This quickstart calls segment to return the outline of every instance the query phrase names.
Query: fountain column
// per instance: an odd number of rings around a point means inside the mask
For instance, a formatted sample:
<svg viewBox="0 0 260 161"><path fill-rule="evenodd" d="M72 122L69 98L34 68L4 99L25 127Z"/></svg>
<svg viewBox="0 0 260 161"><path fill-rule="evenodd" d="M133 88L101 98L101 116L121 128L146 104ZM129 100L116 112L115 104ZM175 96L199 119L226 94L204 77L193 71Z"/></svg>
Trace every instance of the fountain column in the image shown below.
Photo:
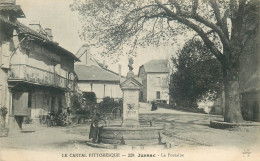
<svg viewBox="0 0 260 161"><path fill-rule="evenodd" d="M121 83L120 86L123 93L123 115L122 126L139 126L139 114L138 110L139 106L139 96L140 84L141 86L140 80L135 79L134 77L134 73L131 71L129 71L127 75L126 80Z"/></svg>
<svg viewBox="0 0 260 161"><path fill-rule="evenodd" d="M120 86L122 90L123 94L123 115L121 127L120 125L108 126L100 128L100 140L102 144L114 144L116 148L121 146L119 145L141 146L143 147L149 145L153 146L157 145L161 145L161 137L160 132L163 128L161 127L146 125L140 125L139 120L139 93L140 87L142 82L140 78L134 76L132 64L134 59L130 58L128 68L129 66L129 71L127 75L126 79L120 79Z"/></svg>

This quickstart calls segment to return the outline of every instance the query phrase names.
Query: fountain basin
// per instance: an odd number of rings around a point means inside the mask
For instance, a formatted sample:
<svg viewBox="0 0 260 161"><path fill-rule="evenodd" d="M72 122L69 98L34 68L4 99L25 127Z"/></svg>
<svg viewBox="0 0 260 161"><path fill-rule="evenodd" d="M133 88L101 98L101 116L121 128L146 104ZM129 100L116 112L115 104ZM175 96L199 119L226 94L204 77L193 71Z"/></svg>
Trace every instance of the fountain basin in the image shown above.
<svg viewBox="0 0 260 161"><path fill-rule="evenodd" d="M109 127L104 127L100 129L100 137L101 143L109 144L126 145L135 145L133 146L140 145L156 145L161 144L161 134L160 134L163 127L153 126L152 127L148 126L136 126L132 127L112 126L107 126Z"/></svg>

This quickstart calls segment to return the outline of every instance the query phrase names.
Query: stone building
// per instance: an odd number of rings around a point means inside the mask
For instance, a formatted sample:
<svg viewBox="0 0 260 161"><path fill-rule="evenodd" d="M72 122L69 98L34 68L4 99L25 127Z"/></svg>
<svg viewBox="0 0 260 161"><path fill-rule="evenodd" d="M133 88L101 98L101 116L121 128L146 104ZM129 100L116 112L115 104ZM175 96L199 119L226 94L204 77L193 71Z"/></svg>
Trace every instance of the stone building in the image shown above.
<svg viewBox="0 0 260 161"><path fill-rule="evenodd" d="M0 106L4 106L8 108L8 119L10 128L21 128L21 123L25 117L32 117L34 123L38 123L40 115L45 115L50 112L61 113L62 108L69 106L69 93L74 90L75 82L74 61L78 61L78 58L68 51L52 40L52 36L51 29L43 29L40 24L33 23L28 27L20 23L17 18L25 17L19 5L15 5L15 0L5 0L3 4L1 0L0 9L0 61L1 65L0 70Z"/></svg>
<svg viewBox="0 0 260 161"><path fill-rule="evenodd" d="M138 78L139 76L142 80L142 85L140 89L140 101L143 102L150 102L155 100L159 102L168 103L169 103L169 91L168 84L169 75L168 60L152 60L139 67Z"/></svg>
<svg viewBox="0 0 260 161"><path fill-rule="evenodd" d="M97 100L97 102L101 102L105 96L106 97L114 98L115 100L122 99L122 92L120 88L120 78L124 78L121 75L121 68L119 65L119 74L108 69L104 62L103 64L102 64L97 61L96 61L91 52L91 48L87 45L83 45L78 51L76 55L81 61L76 63L75 66L75 71L78 77L78 85L79 89L83 92L91 92L95 93Z"/></svg>
<svg viewBox="0 0 260 161"><path fill-rule="evenodd" d="M260 47L260 39L259 24L258 27L253 35L247 42L240 57L240 62L239 81L241 97L241 102L242 104L241 109L244 120L258 121L259 123L260 119L260 55L259 51Z"/></svg>

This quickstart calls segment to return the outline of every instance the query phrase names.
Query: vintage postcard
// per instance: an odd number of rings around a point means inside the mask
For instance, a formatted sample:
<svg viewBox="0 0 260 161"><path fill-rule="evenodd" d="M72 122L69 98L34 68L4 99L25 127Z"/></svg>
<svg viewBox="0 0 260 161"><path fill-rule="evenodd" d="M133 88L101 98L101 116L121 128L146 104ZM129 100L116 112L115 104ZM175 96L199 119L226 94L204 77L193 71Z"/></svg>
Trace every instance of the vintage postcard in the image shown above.
<svg viewBox="0 0 260 161"><path fill-rule="evenodd" d="M0 0L0 161L25 161L118 160L136 160L213 161L258 161L260 157L260 73L259 31L260 1L255 0L60 0Z"/></svg>

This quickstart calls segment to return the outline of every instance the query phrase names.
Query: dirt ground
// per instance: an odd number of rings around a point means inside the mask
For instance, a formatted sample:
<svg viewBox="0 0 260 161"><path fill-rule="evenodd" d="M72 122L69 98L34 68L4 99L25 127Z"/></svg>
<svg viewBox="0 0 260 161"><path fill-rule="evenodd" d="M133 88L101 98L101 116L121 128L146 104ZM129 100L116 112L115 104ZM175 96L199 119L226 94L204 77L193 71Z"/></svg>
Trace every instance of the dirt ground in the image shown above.
<svg viewBox="0 0 260 161"><path fill-rule="evenodd" d="M232 129L214 129L209 127L209 120L223 120L222 116L184 112L173 110L159 108L157 111L152 111L144 109L140 110L140 121L146 123L150 121L155 121L155 124L159 126L164 126L164 130L162 133L162 141L168 143L172 149L191 148L210 148L210 147L223 149L234 148L243 150L246 149L250 149L260 147L260 126L251 126ZM89 124L76 124L66 127L47 127L45 126L37 128L35 132L29 133L22 133L19 131L10 131L9 136L0 138L0 161L1 159L1 152L12 149L17 150L32 150L37 152L44 151L49 152L66 150L67 151L74 151L78 149L86 151L97 151L97 149L85 145L86 140L88 142ZM104 149L98 149L98 151L107 151Z"/></svg>

